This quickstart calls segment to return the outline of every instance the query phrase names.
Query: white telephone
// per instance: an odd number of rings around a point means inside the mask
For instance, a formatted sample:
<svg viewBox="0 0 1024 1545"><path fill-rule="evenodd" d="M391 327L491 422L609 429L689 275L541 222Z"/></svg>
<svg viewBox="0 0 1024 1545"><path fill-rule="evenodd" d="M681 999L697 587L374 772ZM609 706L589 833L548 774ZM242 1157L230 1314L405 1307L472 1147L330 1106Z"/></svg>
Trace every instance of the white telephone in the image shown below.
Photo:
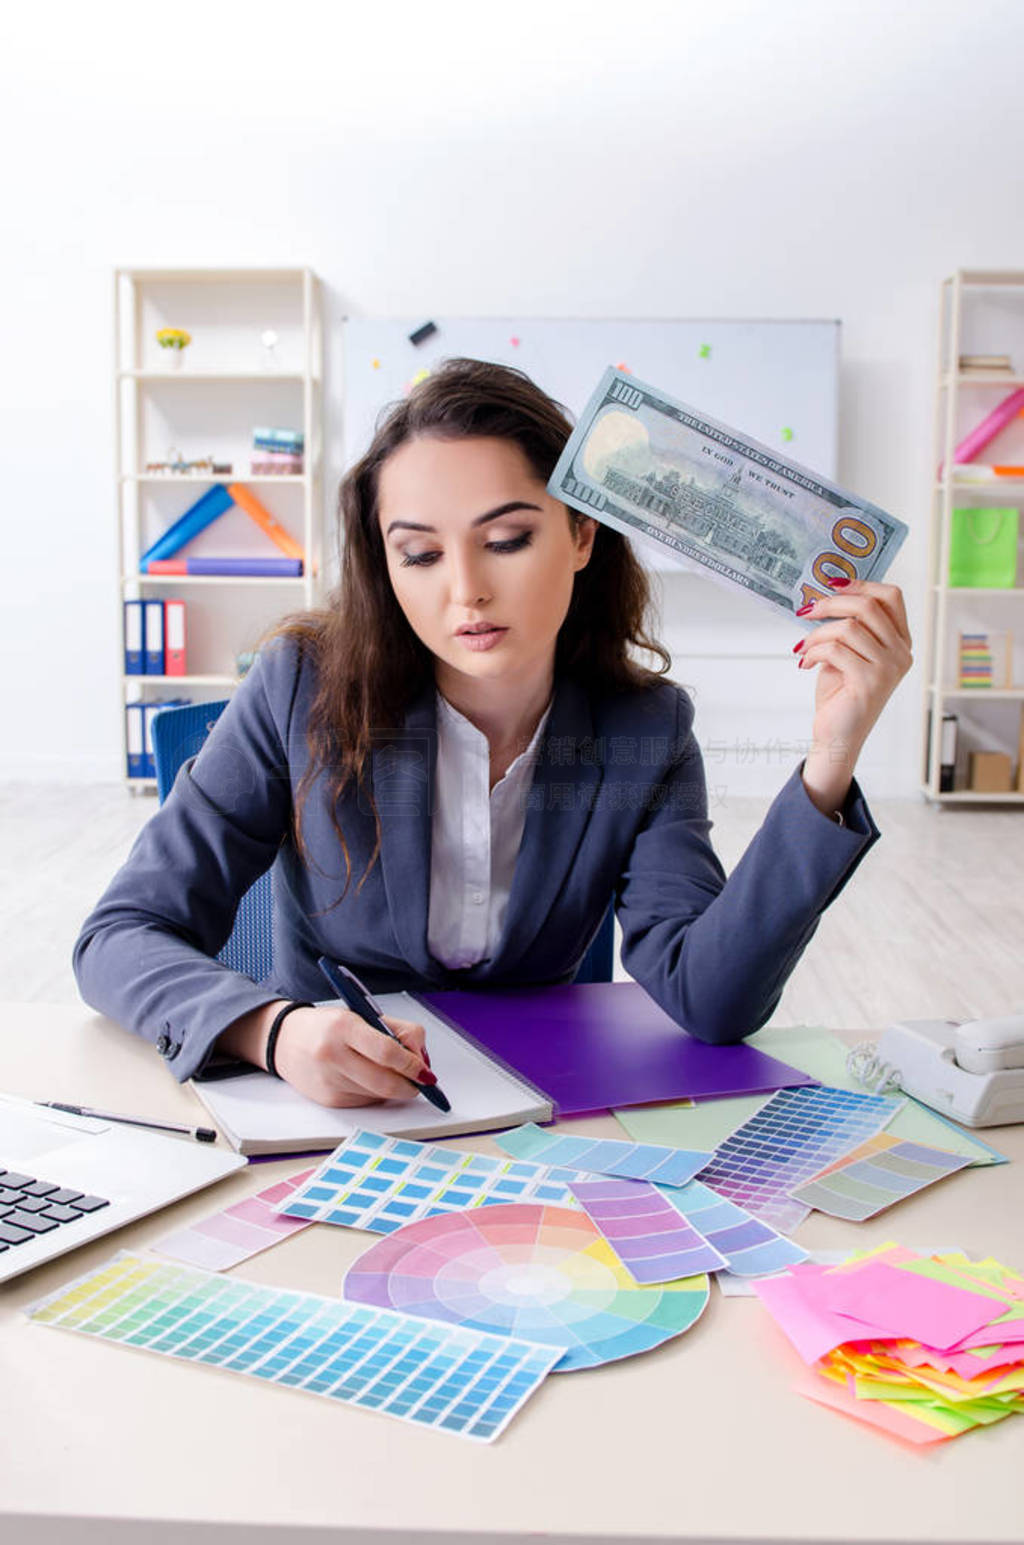
<svg viewBox="0 0 1024 1545"><path fill-rule="evenodd" d="M954 1021L904 1021L889 1026L875 1046L858 1047L851 1055L851 1068L861 1080L874 1088L897 1088L967 1126L977 1127L1024 1122L1024 1013L1005 1017L958 1023Z"/></svg>

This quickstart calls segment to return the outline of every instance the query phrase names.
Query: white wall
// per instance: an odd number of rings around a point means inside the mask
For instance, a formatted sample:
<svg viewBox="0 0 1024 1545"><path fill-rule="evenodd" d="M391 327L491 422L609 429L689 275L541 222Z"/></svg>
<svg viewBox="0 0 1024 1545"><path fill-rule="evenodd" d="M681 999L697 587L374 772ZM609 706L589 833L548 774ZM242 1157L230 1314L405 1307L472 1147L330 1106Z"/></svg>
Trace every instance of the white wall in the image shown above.
<svg viewBox="0 0 1024 1545"><path fill-rule="evenodd" d="M328 417L339 412L337 322L344 314L839 317L843 323L840 481L909 521L912 533L892 572L919 630L923 613L937 285L955 266L1024 267L1022 56L1024 15L1016 0L837 0L519 1L503 8L443 0L427 5L179 3L163 10L100 2L62 14L48 6L8 27L0 73L5 192L0 200L0 335L4 350L3 585L0 612L0 777L117 778L119 632L111 486L111 271L114 266L311 265L325 280L331 346ZM878 725L861 762L868 794L911 794L917 786L920 682L916 666ZM750 777L723 765L708 776L719 784ZM787 770L770 767L764 787L778 786ZM814 673L808 673L806 731L810 728Z"/></svg>

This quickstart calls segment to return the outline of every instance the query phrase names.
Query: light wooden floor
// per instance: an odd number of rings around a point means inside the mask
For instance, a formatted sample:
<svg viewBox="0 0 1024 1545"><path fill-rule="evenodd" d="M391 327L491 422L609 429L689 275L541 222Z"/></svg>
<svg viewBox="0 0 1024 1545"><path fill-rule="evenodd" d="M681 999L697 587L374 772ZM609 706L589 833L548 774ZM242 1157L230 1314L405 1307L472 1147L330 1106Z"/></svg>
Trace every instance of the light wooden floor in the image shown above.
<svg viewBox="0 0 1024 1545"><path fill-rule="evenodd" d="M1024 813L1017 810L936 809L919 801L872 801L868 799L883 836L825 916L787 987L772 1023L880 1029L893 1019L930 1016L960 1019L1024 1011ZM81 922L156 806L151 796L132 797L117 786L41 786L0 784L0 995L7 1000L78 1001L69 956ZM715 806L713 840L727 871L733 868L763 817L767 800L730 798Z"/></svg>

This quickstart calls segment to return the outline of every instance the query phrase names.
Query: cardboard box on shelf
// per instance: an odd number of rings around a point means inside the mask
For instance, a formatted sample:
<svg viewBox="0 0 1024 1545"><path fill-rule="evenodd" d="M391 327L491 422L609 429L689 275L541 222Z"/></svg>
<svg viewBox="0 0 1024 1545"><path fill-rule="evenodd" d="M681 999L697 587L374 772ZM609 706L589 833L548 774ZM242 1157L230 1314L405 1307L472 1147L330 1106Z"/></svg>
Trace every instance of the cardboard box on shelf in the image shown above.
<svg viewBox="0 0 1024 1545"><path fill-rule="evenodd" d="M987 751L971 751L970 756L969 787L971 792L1008 793L1012 791L1012 766L1011 757L1007 753Z"/></svg>

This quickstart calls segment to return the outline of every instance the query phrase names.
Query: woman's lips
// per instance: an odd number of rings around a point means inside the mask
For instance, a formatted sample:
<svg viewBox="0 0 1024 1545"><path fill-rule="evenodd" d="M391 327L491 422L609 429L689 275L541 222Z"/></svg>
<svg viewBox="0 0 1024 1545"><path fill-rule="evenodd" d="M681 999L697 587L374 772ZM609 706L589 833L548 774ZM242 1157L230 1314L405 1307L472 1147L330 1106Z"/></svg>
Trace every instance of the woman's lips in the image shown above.
<svg viewBox="0 0 1024 1545"><path fill-rule="evenodd" d="M490 649L500 642L508 631L507 627L494 627L480 632L463 632L456 635L459 641L471 650L478 651L484 651Z"/></svg>

